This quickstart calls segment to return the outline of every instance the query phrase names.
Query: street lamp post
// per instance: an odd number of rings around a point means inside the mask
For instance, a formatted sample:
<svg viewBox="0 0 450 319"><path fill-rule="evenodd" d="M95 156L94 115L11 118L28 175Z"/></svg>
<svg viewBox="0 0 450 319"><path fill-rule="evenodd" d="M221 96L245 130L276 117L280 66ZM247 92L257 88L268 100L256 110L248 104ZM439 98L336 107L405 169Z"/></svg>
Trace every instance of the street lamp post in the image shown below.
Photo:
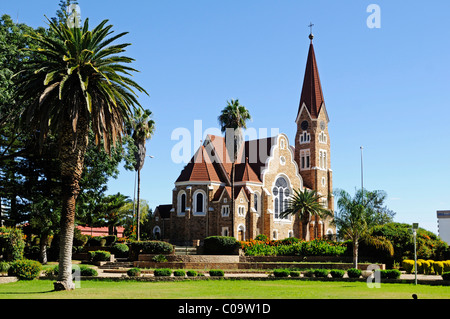
<svg viewBox="0 0 450 319"><path fill-rule="evenodd" d="M415 285L417 285L417 257L416 242L416 238L418 226L418 223L413 223L412 226L414 242L414 253L415 271Z"/></svg>

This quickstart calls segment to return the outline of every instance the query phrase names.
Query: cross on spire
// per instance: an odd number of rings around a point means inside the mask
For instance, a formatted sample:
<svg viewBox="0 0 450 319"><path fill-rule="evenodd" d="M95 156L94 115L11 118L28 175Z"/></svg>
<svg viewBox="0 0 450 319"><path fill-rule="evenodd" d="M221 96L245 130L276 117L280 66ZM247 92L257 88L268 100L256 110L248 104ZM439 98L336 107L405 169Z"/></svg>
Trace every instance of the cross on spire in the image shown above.
<svg viewBox="0 0 450 319"><path fill-rule="evenodd" d="M314 25L314 23L313 25L311 21L310 24L308 26L310 29L310 33L309 38L311 41L311 43L314 37L312 32L312 28Z"/></svg>

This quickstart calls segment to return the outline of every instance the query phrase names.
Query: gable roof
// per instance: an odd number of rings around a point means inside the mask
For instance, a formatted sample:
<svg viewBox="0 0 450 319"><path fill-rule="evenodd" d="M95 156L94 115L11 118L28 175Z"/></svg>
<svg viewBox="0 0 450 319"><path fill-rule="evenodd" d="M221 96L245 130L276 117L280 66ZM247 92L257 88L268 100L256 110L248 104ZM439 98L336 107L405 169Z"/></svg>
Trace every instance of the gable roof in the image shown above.
<svg viewBox="0 0 450 319"><path fill-rule="evenodd" d="M160 205L156 207L155 212L156 213L158 211L161 218L170 218L170 212L173 206L171 205L173 204L168 204L164 205Z"/></svg>
<svg viewBox="0 0 450 319"><path fill-rule="evenodd" d="M208 135L203 145L197 151L190 161L184 168L175 182L199 181L206 182L219 182L229 186L231 185L231 179L232 161L226 147L225 137L213 135ZM261 172L270 154L271 148L276 142L277 136L267 138L245 141L238 152L238 155L235 167L236 172L235 177L235 182L247 182L262 183L261 178Z"/></svg>

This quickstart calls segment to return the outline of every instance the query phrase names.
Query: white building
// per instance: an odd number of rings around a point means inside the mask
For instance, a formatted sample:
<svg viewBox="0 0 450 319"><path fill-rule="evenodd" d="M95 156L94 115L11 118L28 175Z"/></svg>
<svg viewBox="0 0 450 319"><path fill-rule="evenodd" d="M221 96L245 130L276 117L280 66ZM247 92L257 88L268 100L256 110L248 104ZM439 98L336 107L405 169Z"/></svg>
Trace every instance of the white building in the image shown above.
<svg viewBox="0 0 450 319"><path fill-rule="evenodd" d="M447 211L437 211L438 227L438 234L442 240L449 244L450 244L450 210L445 210Z"/></svg>

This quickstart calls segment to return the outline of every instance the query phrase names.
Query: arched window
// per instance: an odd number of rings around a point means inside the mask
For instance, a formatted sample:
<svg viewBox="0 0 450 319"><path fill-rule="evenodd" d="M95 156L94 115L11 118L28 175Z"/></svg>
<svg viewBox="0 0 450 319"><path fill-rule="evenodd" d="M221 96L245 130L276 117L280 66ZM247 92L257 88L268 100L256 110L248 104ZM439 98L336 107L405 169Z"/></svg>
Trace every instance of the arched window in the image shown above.
<svg viewBox="0 0 450 319"><path fill-rule="evenodd" d="M153 238L158 240L161 239L161 230L159 226L155 226L153 229Z"/></svg>
<svg viewBox="0 0 450 319"><path fill-rule="evenodd" d="M181 212L185 212L186 210L186 194L183 193L181 196L181 200L180 198L181 204L180 202L181 206Z"/></svg>
<svg viewBox="0 0 450 319"><path fill-rule="evenodd" d="M178 214L183 216L186 210L186 194L184 190L181 190L178 194L177 211Z"/></svg>
<svg viewBox="0 0 450 319"><path fill-rule="evenodd" d="M197 193L196 196L196 208L195 212L200 213L200 212L204 212L203 203L204 200L203 195L202 193Z"/></svg>
<svg viewBox="0 0 450 319"><path fill-rule="evenodd" d="M288 201L289 197L291 194L288 183L284 177L279 177L276 181L272 191L273 192L274 200L274 215L275 219L280 219L280 213L284 212L288 207ZM283 219L288 219L288 217L284 217Z"/></svg>

